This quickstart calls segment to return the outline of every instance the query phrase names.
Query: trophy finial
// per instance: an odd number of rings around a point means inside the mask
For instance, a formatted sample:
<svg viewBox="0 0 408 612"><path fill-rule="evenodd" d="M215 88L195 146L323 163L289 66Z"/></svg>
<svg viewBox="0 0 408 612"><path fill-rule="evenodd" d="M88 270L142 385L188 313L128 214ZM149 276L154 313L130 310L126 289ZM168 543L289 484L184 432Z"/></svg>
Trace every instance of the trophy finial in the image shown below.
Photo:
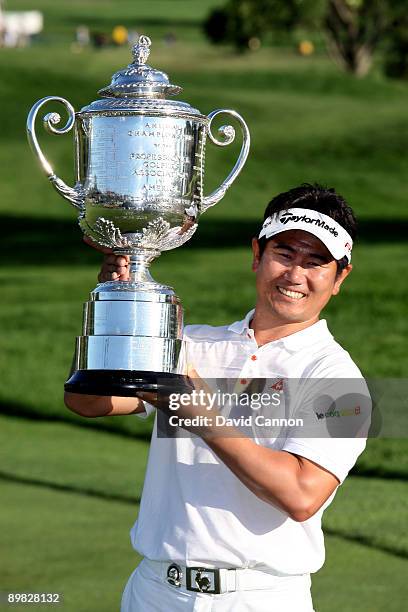
<svg viewBox="0 0 408 612"><path fill-rule="evenodd" d="M133 56L135 63L141 65L145 64L148 58L150 53L151 40L148 36L140 35L138 43L133 46L132 51Z"/></svg>
<svg viewBox="0 0 408 612"><path fill-rule="evenodd" d="M123 69L116 72L112 77L111 84L98 91L104 97L140 98L144 97L155 98L164 98L169 95L175 95L181 92L181 87L170 84L168 76L165 73L150 66L146 63L150 53L151 39L145 35L141 35L136 43L132 48L132 52L133 58L131 63Z"/></svg>

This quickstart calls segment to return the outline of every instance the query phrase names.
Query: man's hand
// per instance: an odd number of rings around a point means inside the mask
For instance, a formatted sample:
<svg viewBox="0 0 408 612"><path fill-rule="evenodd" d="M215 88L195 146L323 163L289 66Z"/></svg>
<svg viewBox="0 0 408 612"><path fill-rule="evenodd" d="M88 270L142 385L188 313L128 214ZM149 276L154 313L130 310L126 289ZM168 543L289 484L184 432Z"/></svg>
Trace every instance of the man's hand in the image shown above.
<svg viewBox="0 0 408 612"><path fill-rule="evenodd" d="M83 241L105 255L104 258L101 269L98 275L98 282L115 281L127 281L129 278L129 256L115 255L111 249L106 247L101 246L94 242L91 238L84 236Z"/></svg>
<svg viewBox="0 0 408 612"><path fill-rule="evenodd" d="M214 394L214 390L201 378L192 366L187 366L187 375L192 386L190 391L186 389L181 393L171 389L171 394L160 392L138 392L137 397L153 405L168 417L176 417L177 423L177 427L180 427L191 433L201 437L210 437L213 435L240 435L240 433L235 427L227 426L222 427L216 424L216 419L220 414L219 407L208 401L208 398ZM170 396L177 395L184 400L179 401L176 409L170 407ZM199 425L194 425L190 422L198 416ZM176 427L175 423L172 427Z"/></svg>

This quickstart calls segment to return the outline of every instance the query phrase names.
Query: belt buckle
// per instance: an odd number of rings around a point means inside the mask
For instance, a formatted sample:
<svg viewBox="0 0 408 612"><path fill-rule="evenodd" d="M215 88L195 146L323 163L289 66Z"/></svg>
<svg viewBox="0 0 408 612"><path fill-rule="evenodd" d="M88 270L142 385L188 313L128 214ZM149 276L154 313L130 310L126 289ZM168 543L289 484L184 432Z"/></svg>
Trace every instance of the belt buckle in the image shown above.
<svg viewBox="0 0 408 612"><path fill-rule="evenodd" d="M181 587L181 585L183 574L181 567L178 564L174 563L168 566L167 571L167 577L166 575L167 582L173 586L177 587Z"/></svg>
<svg viewBox="0 0 408 612"><path fill-rule="evenodd" d="M198 567L186 567L186 588L191 591L212 594L220 594L220 574L219 569Z"/></svg>

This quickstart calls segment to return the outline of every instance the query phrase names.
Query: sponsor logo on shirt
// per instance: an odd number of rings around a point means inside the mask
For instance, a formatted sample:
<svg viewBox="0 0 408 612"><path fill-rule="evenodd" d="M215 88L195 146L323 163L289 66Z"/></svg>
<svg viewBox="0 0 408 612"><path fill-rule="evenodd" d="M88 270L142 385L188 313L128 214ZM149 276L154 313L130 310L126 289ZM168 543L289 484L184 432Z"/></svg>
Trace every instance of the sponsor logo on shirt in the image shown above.
<svg viewBox="0 0 408 612"><path fill-rule="evenodd" d="M324 413L322 412L315 412L317 419L320 420L324 418L336 417L345 416L354 416L360 414L361 410L360 406L356 406L356 407L348 409L336 410L338 409L331 409Z"/></svg>

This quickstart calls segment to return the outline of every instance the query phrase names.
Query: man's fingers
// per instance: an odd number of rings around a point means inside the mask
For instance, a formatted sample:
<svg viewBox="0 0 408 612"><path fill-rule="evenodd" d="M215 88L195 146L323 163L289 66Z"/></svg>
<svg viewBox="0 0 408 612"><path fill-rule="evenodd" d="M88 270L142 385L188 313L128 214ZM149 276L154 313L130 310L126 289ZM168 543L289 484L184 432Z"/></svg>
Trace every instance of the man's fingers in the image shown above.
<svg viewBox="0 0 408 612"><path fill-rule="evenodd" d="M112 273L104 271L106 272L101 271L98 275L97 280L101 283L113 280L118 280L118 274L115 272Z"/></svg>
<svg viewBox="0 0 408 612"><path fill-rule="evenodd" d="M195 369L192 364L187 364L187 376L192 380L195 390L199 391L202 390L208 394L212 394L214 391L205 380L201 378Z"/></svg>
<svg viewBox="0 0 408 612"><path fill-rule="evenodd" d="M116 255L111 248L101 246L88 236L83 236L83 241L87 244L100 252L105 253L104 261L98 276L98 282L104 282L117 280L126 281L129 279L129 270L128 268L130 259L129 255Z"/></svg>
<svg viewBox="0 0 408 612"><path fill-rule="evenodd" d="M98 280L100 283L110 281L117 281L115 280L126 281L129 279L129 255L117 255L108 250L109 252L105 254L103 263L100 271L98 275Z"/></svg>
<svg viewBox="0 0 408 612"><path fill-rule="evenodd" d="M119 267L127 267L129 263L129 256L116 256L116 260L115 265Z"/></svg>
<svg viewBox="0 0 408 612"><path fill-rule="evenodd" d="M124 265L117 265L114 263L109 264L105 261L98 276L98 282L104 282L114 280L127 281L129 278L129 271L128 264Z"/></svg>
<svg viewBox="0 0 408 612"><path fill-rule="evenodd" d="M128 264L127 264L123 262L118 262L114 260L105 260L103 264L102 269L106 271L113 272L115 271L119 273L125 273L128 268Z"/></svg>
<svg viewBox="0 0 408 612"><path fill-rule="evenodd" d="M112 253L112 254L105 255L104 260L104 265L107 264L114 264L116 261L117 257L116 255Z"/></svg>
<svg viewBox="0 0 408 612"><path fill-rule="evenodd" d="M128 280L129 276L128 270L122 273L121 273L115 270L111 271L107 270L101 270L100 274L99 272L98 278L99 282L103 282L113 280L119 280L124 281Z"/></svg>
<svg viewBox="0 0 408 612"><path fill-rule="evenodd" d="M112 253L113 254L109 254L104 257L104 264L114 265L116 267L124 267L128 265L129 263L129 258L128 256L116 255Z"/></svg>

